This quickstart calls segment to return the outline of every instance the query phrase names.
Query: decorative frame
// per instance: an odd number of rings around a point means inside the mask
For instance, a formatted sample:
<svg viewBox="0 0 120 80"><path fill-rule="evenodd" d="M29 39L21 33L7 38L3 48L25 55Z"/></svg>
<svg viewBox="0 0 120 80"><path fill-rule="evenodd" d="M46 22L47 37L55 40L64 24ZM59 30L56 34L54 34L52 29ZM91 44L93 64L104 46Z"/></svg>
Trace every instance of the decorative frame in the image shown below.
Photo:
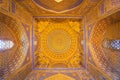
<svg viewBox="0 0 120 80"><path fill-rule="evenodd" d="M32 23L33 21L32 26L32 48L31 46L32 50L32 69L35 70L86 70L87 68L87 52L86 49L87 51L86 47L87 49L86 44L86 28L85 23L86 25L84 18L85 17L79 16L75 16L71 17L63 16L59 17L55 16L50 17L46 16L35 16L34 15L33 19ZM79 18L83 20L83 24L84 28L83 26L84 30L83 29L84 33L83 37L84 41L84 46L83 44L84 52L84 67L82 68L36 68L34 64L35 64L35 61L34 48L35 50L34 45L34 30L33 32L34 28L34 22L36 18Z"/></svg>

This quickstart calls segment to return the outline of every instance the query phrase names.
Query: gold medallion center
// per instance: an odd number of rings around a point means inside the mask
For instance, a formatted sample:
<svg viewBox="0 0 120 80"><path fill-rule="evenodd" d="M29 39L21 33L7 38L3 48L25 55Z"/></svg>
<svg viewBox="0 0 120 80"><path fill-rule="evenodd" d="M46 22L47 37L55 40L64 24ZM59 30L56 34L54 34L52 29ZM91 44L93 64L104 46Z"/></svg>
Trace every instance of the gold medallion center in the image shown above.
<svg viewBox="0 0 120 80"><path fill-rule="evenodd" d="M71 43L71 39L70 36L66 31L62 30L54 30L49 33L47 43L50 50L57 53L62 53L66 51L70 48Z"/></svg>

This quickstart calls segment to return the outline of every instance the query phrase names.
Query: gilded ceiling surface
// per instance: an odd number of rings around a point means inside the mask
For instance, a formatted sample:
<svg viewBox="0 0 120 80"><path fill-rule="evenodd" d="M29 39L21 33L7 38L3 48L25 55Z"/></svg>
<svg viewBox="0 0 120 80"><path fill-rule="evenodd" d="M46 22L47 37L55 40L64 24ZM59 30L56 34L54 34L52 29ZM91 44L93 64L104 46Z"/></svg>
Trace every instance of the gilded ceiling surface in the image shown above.
<svg viewBox="0 0 120 80"><path fill-rule="evenodd" d="M83 0L32 0L36 3L35 4L44 9L46 9L50 11L57 12L59 12L71 9L78 6L79 5L83 2ZM69 3L67 2L69 1ZM52 1L52 5L51 3Z"/></svg>
<svg viewBox="0 0 120 80"><path fill-rule="evenodd" d="M48 16L53 15L54 17L54 13L58 13L60 14L55 14L56 16L59 15L64 15L65 13L65 17L67 15L72 15L70 16L77 15L82 16L87 12L91 9L90 8L94 7L100 0L13 0L18 3L23 7L30 13L35 16L48 15Z"/></svg>
<svg viewBox="0 0 120 80"><path fill-rule="evenodd" d="M55 52L59 54L59 53L63 53L70 48L71 43L71 39L69 34L65 31L61 29L54 29L56 30L51 30L53 31L49 33L48 36L47 45L52 52ZM56 37L56 35L57 35L57 36Z"/></svg>
<svg viewBox="0 0 120 80"><path fill-rule="evenodd" d="M120 34L120 0L0 0L0 80L120 80Z"/></svg>
<svg viewBox="0 0 120 80"><path fill-rule="evenodd" d="M48 68L57 67L59 64L59 67L64 68L70 68L74 67L78 68L83 67L84 60L83 45L79 44L79 41L82 41L83 37L83 28L79 25L83 25L81 23L81 19L77 18L77 19L72 18L68 19L66 18L60 19L62 18L57 18L57 21L56 18L44 18L42 19L40 18L36 25L34 27L34 34L38 39L38 46L36 52L35 50L35 54L39 55L39 56L36 60L40 66L47 66Z"/></svg>

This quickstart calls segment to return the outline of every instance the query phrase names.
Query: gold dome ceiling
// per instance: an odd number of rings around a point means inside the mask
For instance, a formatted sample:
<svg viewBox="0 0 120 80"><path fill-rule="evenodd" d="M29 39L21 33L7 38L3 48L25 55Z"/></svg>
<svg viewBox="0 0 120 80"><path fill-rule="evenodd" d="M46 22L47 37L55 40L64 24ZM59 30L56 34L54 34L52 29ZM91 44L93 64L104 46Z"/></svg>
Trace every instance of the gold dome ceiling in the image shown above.
<svg viewBox="0 0 120 80"><path fill-rule="evenodd" d="M83 67L84 62L84 58L83 45L79 44L79 40L82 41L83 39L83 31L80 31L84 29L81 27L80 26L82 21L81 18L56 18L34 18L37 20L34 22L38 24L36 25L34 25L33 31L34 29L34 34L38 39L38 46L34 53L34 55L39 55L39 57L35 58L35 63L37 60L39 67L42 65L50 65L45 68L48 68L52 68L59 65L64 66L60 68L64 68L66 65L66 68L71 68L75 67L76 68L80 68L81 65ZM44 68L45 67L41 67L42 68Z"/></svg>
<svg viewBox="0 0 120 80"><path fill-rule="evenodd" d="M74 31L74 30L71 29L67 24L63 23L51 23L50 25L49 23L48 29L47 27L41 35L41 49L46 55L52 59L59 61L62 60L63 62L63 60L68 58L72 56L75 52L77 48L77 35Z"/></svg>
<svg viewBox="0 0 120 80"><path fill-rule="evenodd" d="M30 79L39 80L45 80L51 76L55 76L56 72L64 75L68 74L68 77L72 77L76 80L94 80L92 79L99 80L120 80L120 65L119 58L120 40L119 31L120 33L120 21L119 17L120 11L120 0L82 0L79 2L81 0L0 0L0 24L7 24L8 27L1 27L0 35L12 37L10 39L16 44L6 53L2 52L0 55L1 60L0 65L0 76L0 80L24 80L27 75L30 74L27 80L32 80ZM105 42L111 40L116 42L110 47L111 43L104 45ZM72 16L80 16L83 18L77 20ZM85 74L87 72L91 72L89 73L93 75L91 77ZM1 14L5 14L11 18L7 18ZM111 15L114 13L117 13L116 17ZM12 49L16 49L15 53ZM8 53L13 54L8 56ZM82 74L82 69L85 69ZM72 72L76 70L76 73ZM13 21L17 18L18 20ZM58 78L60 76L57 76L57 80ZM5 35L3 35L4 31ZM83 29L84 26L84 31Z"/></svg>

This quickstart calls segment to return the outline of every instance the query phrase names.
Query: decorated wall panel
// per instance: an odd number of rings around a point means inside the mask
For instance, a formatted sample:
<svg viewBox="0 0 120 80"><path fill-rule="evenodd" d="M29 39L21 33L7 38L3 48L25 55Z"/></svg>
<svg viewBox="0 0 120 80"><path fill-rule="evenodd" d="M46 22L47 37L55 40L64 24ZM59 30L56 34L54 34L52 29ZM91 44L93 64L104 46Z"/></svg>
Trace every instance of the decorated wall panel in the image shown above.
<svg viewBox="0 0 120 80"><path fill-rule="evenodd" d="M119 50L115 49L114 47L110 48L111 47L106 47L104 46L109 46L109 44L106 44L106 40L118 40L120 39L119 32L119 23L120 19L119 18L119 14L120 12L119 11L115 13L106 18L101 20L97 23L94 25L93 26L91 34L88 35L90 35L89 42L90 53L92 54L92 58L95 63L94 65L101 67L99 68L101 69L110 76L114 79L119 79L119 63L120 65L119 60ZM119 46L119 43L115 43L118 44ZM118 48L120 47L118 46L117 46Z"/></svg>
<svg viewBox="0 0 120 80"><path fill-rule="evenodd" d="M8 16L1 13L0 14L0 30L1 28L0 33L0 39L3 40L10 40L14 42L14 44L13 48L8 50L0 51L0 57L1 55L0 62L1 60L0 65L3 65L0 67L1 77L0 76L1 80L3 77L3 79L7 77L8 76L21 66L22 66L23 63L26 57L28 51L29 43L27 35L24 28L20 22L21 21L19 21ZM6 46L8 45L6 44L5 44Z"/></svg>

